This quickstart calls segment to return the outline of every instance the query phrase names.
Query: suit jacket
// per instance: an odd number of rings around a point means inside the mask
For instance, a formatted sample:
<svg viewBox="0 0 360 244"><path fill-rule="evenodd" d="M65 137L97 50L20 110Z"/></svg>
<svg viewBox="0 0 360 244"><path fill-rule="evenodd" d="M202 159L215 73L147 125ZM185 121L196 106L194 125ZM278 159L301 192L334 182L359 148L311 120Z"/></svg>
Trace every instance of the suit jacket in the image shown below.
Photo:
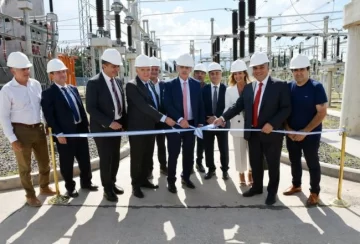
<svg viewBox="0 0 360 244"><path fill-rule="evenodd" d="M137 75L136 79L127 83L126 88L126 92L128 107L128 120L129 130L151 130L155 129L155 124L159 122L162 118L163 114L158 111L154 103L153 99L149 93L149 91Z"/></svg>
<svg viewBox="0 0 360 244"><path fill-rule="evenodd" d="M43 113L48 126L52 128L53 133L56 134L62 133L66 134L77 133L77 126L74 121L74 118L72 110L62 92L56 84L52 84L51 86L42 92L41 104ZM88 125L89 125L86 113L79 93L76 87L71 85L68 85L69 90L76 99L76 103L79 109L80 115L82 121L80 124L83 129L82 133L88 133Z"/></svg>
<svg viewBox="0 0 360 244"><path fill-rule="evenodd" d="M260 106L258 121L258 128L262 128L266 123L270 123L272 125L274 130L279 130L283 129L283 124L290 114L291 110L291 104L290 93L286 82L275 79L269 76L266 87L265 88ZM245 129L252 129L252 109L254 101L254 93L256 81L246 85L242 93L236 103L227 110L223 115L224 119L227 120L231 119L244 110L245 112ZM251 134L248 130L244 134L244 139L249 139ZM272 138L283 134L271 133L268 136Z"/></svg>
<svg viewBox="0 0 360 244"><path fill-rule="evenodd" d="M225 111L227 111L231 106L235 104L239 97L239 93L236 84L235 86L231 86L226 89L225 98ZM230 120L230 128L237 129L244 129L245 124L244 115L244 111L242 111ZM230 131L230 135L237 137L244 137L244 132L242 131Z"/></svg>
<svg viewBox="0 0 360 244"><path fill-rule="evenodd" d="M181 117L184 117L183 102L182 87L179 77L165 83L164 100L164 104L167 115L177 122ZM189 91L193 117L195 125L204 124L204 120L205 116L204 111L204 106L202 96L202 91L200 86L200 82L190 77L188 79L190 91Z"/></svg>
<svg viewBox="0 0 360 244"><path fill-rule="evenodd" d="M152 88L154 93L155 93L158 100L157 100L159 105L159 109L158 109L162 114L166 114L164 103L164 96L165 82L163 81L158 81L159 86L160 90L160 97L156 92L155 85L150 82ZM170 128L167 124L160 122L156 124L156 129L170 129Z"/></svg>
<svg viewBox="0 0 360 244"><path fill-rule="evenodd" d="M212 100L213 96L211 86L213 85L209 84L206 84L202 89L203 100L205 113L205 120L206 122L208 116L214 116L219 117L224 113L225 107L225 99L226 87L224 84L220 84L218 95L217 105L215 115L213 112Z"/></svg>
<svg viewBox="0 0 360 244"><path fill-rule="evenodd" d="M90 130L93 132L114 132L109 126L115 119L115 106L112 98L111 93L106 83L104 76L100 73L95 76L89 80L86 89L86 109L90 116ZM125 98L124 90L123 89L118 78L115 78L116 83L120 91L122 100L122 116L120 120L120 123L125 130L127 127L127 118Z"/></svg>

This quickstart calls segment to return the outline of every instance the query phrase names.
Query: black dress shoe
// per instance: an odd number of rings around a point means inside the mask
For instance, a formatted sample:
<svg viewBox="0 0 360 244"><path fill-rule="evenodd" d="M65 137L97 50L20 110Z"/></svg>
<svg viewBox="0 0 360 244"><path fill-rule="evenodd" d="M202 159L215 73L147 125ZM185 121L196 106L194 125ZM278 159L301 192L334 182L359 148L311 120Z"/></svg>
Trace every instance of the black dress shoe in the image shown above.
<svg viewBox="0 0 360 244"><path fill-rule="evenodd" d="M112 189L110 190L105 190L104 188L104 196L108 201L113 202L117 202L118 200L118 198L114 191Z"/></svg>
<svg viewBox="0 0 360 244"><path fill-rule="evenodd" d="M167 187L169 192L174 193L174 194L177 193L177 189L175 185L175 183L168 183L168 187Z"/></svg>
<svg viewBox="0 0 360 244"><path fill-rule="evenodd" d="M195 185L190 181L192 180L186 180L182 179L181 183L182 181L182 185L183 184L187 187L191 189L195 189Z"/></svg>
<svg viewBox="0 0 360 244"><path fill-rule="evenodd" d="M133 195L138 198L144 198L144 195L140 188L141 187L134 187L133 190Z"/></svg>
<svg viewBox="0 0 360 244"><path fill-rule="evenodd" d="M70 197L75 198L79 196L78 192L74 189L75 190L69 191L67 191L66 196Z"/></svg>
<svg viewBox="0 0 360 244"><path fill-rule="evenodd" d="M261 191L263 190L253 190L252 188L242 194L244 198L245 197L250 197L264 193Z"/></svg>
<svg viewBox="0 0 360 244"><path fill-rule="evenodd" d="M217 174L215 172L215 171L209 170L207 174L206 172L204 179L207 179L205 180L210 179Z"/></svg>
<svg viewBox="0 0 360 244"><path fill-rule="evenodd" d="M228 180L229 178L228 172L223 172L223 177L221 177L225 180Z"/></svg>
<svg viewBox="0 0 360 244"><path fill-rule="evenodd" d="M268 194L268 195L265 202L266 205L272 205L276 203L276 195L270 194Z"/></svg>
<svg viewBox="0 0 360 244"><path fill-rule="evenodd" d="M204 173L205 173L205 169L202 164L203 163L197 163L196 166L196 168L199 172Z"/></svg>
<svg viewBox="0 0 360 244"><path fill-rule="evenodd" d="M120 187L116 186L113 186L113 191L116 195L120 195L124 194L124 190Z"/></svg>
<svg viewBox="0 0 360 244"><path fill-rule="evenodd" d="M81 188L84 189L91 191L97 191L98 190L98 186L91 183L92 184L86 185L82 185Z"/></svg>
<svg viewBox="0 0 360 244"><path fill-rule="evenodd" d="M141 186L141 187L151 189L157 189L160 187L157 185L155 185L148 181L146 182L144 182Z"/></svg>

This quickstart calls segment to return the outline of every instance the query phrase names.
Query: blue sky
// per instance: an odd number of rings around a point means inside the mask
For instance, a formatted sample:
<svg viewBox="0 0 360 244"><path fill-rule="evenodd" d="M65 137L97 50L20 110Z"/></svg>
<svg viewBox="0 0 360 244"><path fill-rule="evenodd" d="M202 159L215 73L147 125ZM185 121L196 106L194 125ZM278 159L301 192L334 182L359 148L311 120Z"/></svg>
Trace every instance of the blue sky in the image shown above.
<svg viewBox="0 0 360 244"><path fill-rule="evenodd" d="M208 56L210 52L211 48L209 40L210 34L210 18L215 18L215 34L231 34L231 13L224 10L199 12L197 13L185 13L188 11L224 8L238 8L238 0L191 0L189 1L183 1L160 3L146 3L143 1L140 5L141 11L141 15L144 15L173 12L180 12L180 14L148 16L144 16L143 19L149 19L149 29L156 31L156 36L161 39L162 47L162 55L164 59L174 59L182 53L189 52L190 39L195 40L195 49L202 51L203 56ZM334 10L343 10L344 5L351 0L257 0L257 17L288 15L299 13L322 12L331 12ZM76 0L62 0L60 1L54 1L54 11L58 14L61 46L70 46L79 45L79 33L78 20L73 18L78 18L78 8ZM311 21L321 21L325 15L314 15L312 16L277 18L273 19L273 25L284 24L291 24L280 27L273 27L273 31L296 31L311 30L308 32L318 32L323 26L323 22L307 23ZM298 45L305 38L298 38L293 41L288 38L282 38L276 42L274 37L272 41L273 51L277 54L279 48L287 49L289 45ZM329 24L329 30L332 28L341 29L343 12L327 14L332 20ZM256 43L256 50L267 51L266 38L257 38ZM222 55L227 56L232 45L230 39L221 44ZM263 26L267 25L267 18L256 21L256 26ZM267 31L267 28L256 27L256 33L263 33ZM304 42L305 46L314 44L314 39ZM48 1L45 0L45 10L48 11ZM127 41L126 35L122 33L122 40ZM96 19L93 17L93 25L96 25ZM125 6L127 6L127 1L122 0ZM91 15L95 16L95 11L91 11ZM90 1L95 7L95 0ZM308 55L311 56L312 52L308 50ZM345 49L346 43L340 49ZM302 24L295 24L299 22L306 22ZM124 25L121 30L126 30ZM96 30L96 26L93 26L93 30ZM319 43L323 43L320 38Z"/></svg>

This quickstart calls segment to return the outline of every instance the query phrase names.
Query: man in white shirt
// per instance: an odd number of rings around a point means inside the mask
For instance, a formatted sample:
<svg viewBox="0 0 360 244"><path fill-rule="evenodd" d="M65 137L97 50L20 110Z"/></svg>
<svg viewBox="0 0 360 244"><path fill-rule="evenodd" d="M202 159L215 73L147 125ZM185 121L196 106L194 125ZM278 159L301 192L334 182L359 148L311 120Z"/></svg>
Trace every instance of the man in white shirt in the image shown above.
<svg viewBox="0 0 360 244"><path fill-rule="evenodd" d="M92 176L90 162L90 158L88 141L87 137L67 138L60 134L66 134L89 133L87 116L77 88L71 85L67 85L67 68L61 60L55 58L49 61L47 65L47 71L50 75L51 80L54 82L50 87L42 92L41 106L48 126L52 128L52 133L57 135L54 140L55 140L59 154L60 166L60 170L64 180L68 197L77 197L78 193L75 187L76 183L73 179L73 172L74 158L76 158L80 169L80 184L82 189L86 189L92 191L96 191L98 187L91 183Z"/></svg>
<svg viewBox="0 0 360 244"><path fill-rule="evenodd" d="M35 193L31 178L31 153L33 151L37 160L39 169L39 176L40 194L49 196L56 194L49 186L49 175L50 171L48 149L45 129L41 121L41 115L40 102L42 89L40 83L36 80L30 78L30 68L32 65L26 55L20 52L12 52L8 58L7 64L14 76L12 80L7 83L0 91L0 122L3 128L5 136L7 137L12 145L17 160L20 179L26 194L26 200L29 206L38 207L42 205Z"/></svg>

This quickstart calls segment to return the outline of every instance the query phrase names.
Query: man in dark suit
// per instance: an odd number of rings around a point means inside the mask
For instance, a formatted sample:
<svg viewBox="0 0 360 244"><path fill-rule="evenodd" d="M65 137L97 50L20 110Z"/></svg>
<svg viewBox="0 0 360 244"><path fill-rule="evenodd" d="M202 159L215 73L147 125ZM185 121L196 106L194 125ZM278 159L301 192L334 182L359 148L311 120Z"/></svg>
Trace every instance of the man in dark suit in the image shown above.
<svg viewBox="0 0 360 244"><path fill-rule="evenodd" d="M126 86L126 93L128 105L128 126L129 131L139 131L154 130L157 123L161 122L171 126L175 126L175 121L161 113L159 110L159 101L154 91L149 84L150 83L151 61L149 57L145 55L139 55L135 61L135 66L137 75L135 80L129 82ZM152 159L155 141L155 135L138 135L129 137L130 147L130 154L131 174L133 190L133 194L135 197L142 198L144 197L141 187L153 189L157 189L159 187L148 181L148 174L152 165Z"/></svg>
<svg viewBox="0 0 360 244"><path fill-rule="evenodd" d="M196 137L196 143L197 147L196 152L197 155L196 160L196 168L199 172L204 173L205 173L205 169L202 163L204 150L204 142L202 138L198 137ZM202 89L205 85L205 79L207 71L207 70L204 64L202 63L200 63L196 65L195 64L193 78L201 82L200 83L200 85Z"/></svg>
<svg viewBox="0 0 360 244"><path fill-rule="evenodd" d="M250 197L263 192L263 177L264 173L263 164L264 155L268 164L269 172L268 196L265 203L272 206L276 201L276 197L278 189L280 173L280 161L283 139L284 135L280 133L270 133L274 130L282 130L285 122L291 111L291 106L290 93L286 83L275 79L269 76L269 61L266 53L255 53L251 58L249 66L253 68L253 75L257 80L245 86L243 91L236 103L219 118L214 121L214 125L220 125L229 120L245 109L245 129L261 129L261 132L255 132L245 131L244 138L249 142L249 150L250 164L253 171L253 178L254 182L252 188L243 194L244 197Z"/></svg>
<svg viewBox="0 0 360 244"><path fill-rule="evenodd" d="M119 79L117 78L121 63L121 57L119 52L115 49L106 49L101 56L102 68L101 72L89 80L86 90L86 107L90 117L90 129L92 133L107 132L119 132L126 129L127 116L126 112L125 95ZM121 137L94 137L100 160L100 173L102 184L104 188L104 197L109 201L116 202L118 199L117 195L124 194L123 189L115 185L117 172L119 167L120 153Z"/></svg>
<svg viewBox="0 0 360 244"><path fill-rule="evenodd" d="M203 125L205 116L200 83L196 80L189 77L193 67L193 58L188 54L184 54L177 59L176 66L179 77L170 81L165 83L164 102L167 115L173 119L179 124L181 128L189 128L189 126L199 127ZM169 155L168 162L168 190L173 193L177 193L177 189L175 185L176 177L176 168L178 156L179 156L182 143L182 160L183 166L182 179L182 183L193 190L196 186L191 182L190 177L194 162L194 148L195 140L193 131L188 132L174 133L167 134L168 144L168 151Z"/></svg>
<svg viewBox="0 0 360 244"><path fill-rule="evenodd" d="M73 170L74 158L77 159L80 170L80 180L81 188L95 191L99 188L91 183L92 178L89 149L87 138L70 138L62 137L61 134L88 133L88 121L86 113L77 88L71 85L66 85L67 77L67 68L61 60L57 59L51 59L47 65L47 71L50 75L51 79L54 83L47 89L42 92L41 104L43 113L48 126L52 128L53 133L56 134L55 140L59 154L60 164L60 170L65 182L65 187L67 191L67 195L71 197L77 197L78 193L75 188L75 182L73 179Z"/></svg>
<svg viewBox="0 0 360 244"><path fill-rule="evenodd" d="M206 120L206 124L212 124L216 118L220 117L223 113L225 108L225 100L226 86L223 84L221 84L222 74L222 69L220 64L214 62L209 64L208 70L211 83L204 86L202 90L205 112ZM205 146L205 154L206 164L208 171L204 178L207 179L211 179L215 175L216 167L214 161L214 145L215 137L217 138L218 146L220 152L220 156L221 168L223 175L223 179L226 180L229 178L228 173L229 156L228 137L228 131L204 131L203 134Z"/></svg>
<svg viewBox="0 0 360 244"><path fill-rule="evenodd" d="M164 93L164 81L162 81L158 78L160 69L161 68L161 64L159 59L155 57L151 57L151 67L150 84L153 90L157 96L159 100L159 112L165 115L164 101L163 97ZM165 142L166 134L156 134L155 137L158 150L157 154L160 165L160 173L167 175L167 168L166 149ZM164 129L171 129L164 123L160 122L156 124L155 128L159 130ZM150 178L152 178L153 162L152 160L152 165L149 174Z"/></svg>

